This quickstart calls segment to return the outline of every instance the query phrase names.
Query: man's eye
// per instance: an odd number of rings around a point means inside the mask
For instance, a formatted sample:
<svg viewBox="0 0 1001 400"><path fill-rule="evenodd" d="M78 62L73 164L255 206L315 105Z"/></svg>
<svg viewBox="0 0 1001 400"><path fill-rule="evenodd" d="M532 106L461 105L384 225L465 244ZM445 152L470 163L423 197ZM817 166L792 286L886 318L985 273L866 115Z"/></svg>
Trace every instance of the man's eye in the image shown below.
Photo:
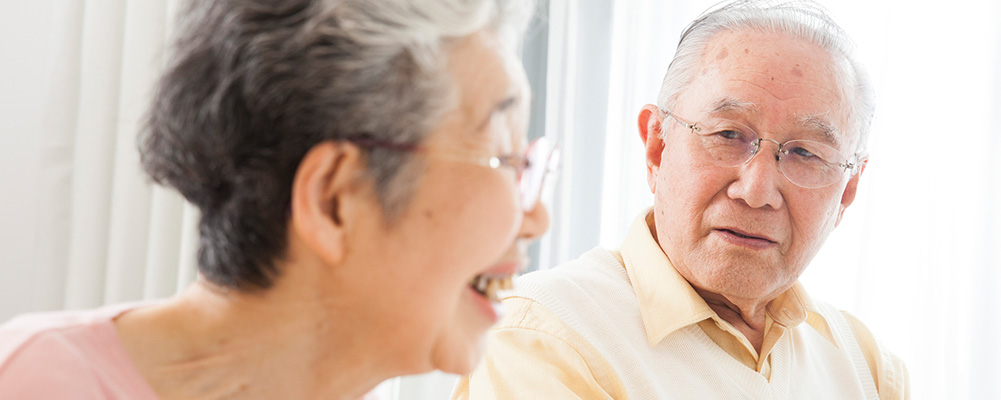
<svg viewBox="0 0 1001 400"><path fill-rule="evenodd" d="M740 131L732 130L721 130L714 134L722 138L734 140L735 139L741 139L744 135Z"/></svg>
<svg viewBox="0 0 1001 400"><path fill-rule="evenodd" d="M789 154L790 153L802 158L813 158L817 156L814 153L803 147L796 147L789 150Z"/></svg>

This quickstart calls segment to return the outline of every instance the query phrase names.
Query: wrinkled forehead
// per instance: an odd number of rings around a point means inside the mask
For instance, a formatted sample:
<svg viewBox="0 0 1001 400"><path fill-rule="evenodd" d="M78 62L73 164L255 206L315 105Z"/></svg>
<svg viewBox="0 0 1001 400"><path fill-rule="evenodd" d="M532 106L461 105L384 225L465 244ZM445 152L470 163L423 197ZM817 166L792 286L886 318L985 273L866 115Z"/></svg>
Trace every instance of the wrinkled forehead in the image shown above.
<svg viewBox="0 0 1001 400"><path fill-rule="evenodd" d="M452 109L446 117L465 127L461 130L464 134L453 139L473 142L482 141L485 135L501 135L506 137L493 138L509 143L513 140L520 141L524 135L523 125L527 125L528 104L530 96L527 80L524 70L512 50L501 41L492 31L482 31L461 40L453 47L449 63L454 101Z"/></svg>
<svg viewBox="0 0 1001 400"><path fill-rule="evenodd" d="M849 148L857 139L857 133L852 121L851 81L845 70L847 59L835 56L817 44L790 34L746 29L716 33L706 44L699 74L689 87L690 91L697 91L698 109L702 115L741 117L771 129L796 130L812 134L811 139L833 144L838 148Z"/></svg>

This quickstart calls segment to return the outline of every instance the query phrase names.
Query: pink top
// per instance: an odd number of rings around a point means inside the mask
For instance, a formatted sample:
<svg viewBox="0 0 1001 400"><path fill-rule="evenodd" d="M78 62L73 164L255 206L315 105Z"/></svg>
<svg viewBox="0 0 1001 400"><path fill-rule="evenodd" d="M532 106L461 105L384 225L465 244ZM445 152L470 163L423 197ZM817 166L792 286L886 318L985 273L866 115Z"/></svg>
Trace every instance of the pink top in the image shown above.
<svg viewBox="0 0 1001 400"><path fill-rule="evenodd" d="M29 314L17 317L0 327L0 399L109 399L150 400L158 398L128 357L112 321L118 315L142 305L133 303L114 305L92 310Z"/></svg>

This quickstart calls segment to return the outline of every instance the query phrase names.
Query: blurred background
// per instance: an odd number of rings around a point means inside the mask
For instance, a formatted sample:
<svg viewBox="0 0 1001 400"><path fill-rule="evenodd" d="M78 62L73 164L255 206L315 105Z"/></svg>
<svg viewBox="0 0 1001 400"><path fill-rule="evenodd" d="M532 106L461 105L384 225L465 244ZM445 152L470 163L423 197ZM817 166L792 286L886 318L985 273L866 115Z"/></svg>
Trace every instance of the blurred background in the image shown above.
<svg viewBox="0 0 1001 400"><path fill-rule="evenodd" d="M861 318L888 349L902 357L909 368L914 399L1001 399L1001 151L1001 2L992 0L912 1L888 0L820 0L856 42L859 59L869 70L877 92L877 111L870 144L870 162L862 178L859 197L802 278L811 294ZM35 0L0 4L0 256L0 322L27 311L88 308L107 303L169 296L193 280L197 212L173 192L148 185L140 173L134 139L149 99L150 87L164 61L164 47L179 0ZM531 134L556 136L563 143L564 165L550 198L553 228L533 250L533 268L549 268L596 246L617 247L634 217L653 202L645 181L643 151L634 125L641 105L655 102L660 82L684 27L715 0L542 0L523 48L523 59L534 90ZM436 373L390 380L378 389L384 399L447 399L456 376Z"/></svg>

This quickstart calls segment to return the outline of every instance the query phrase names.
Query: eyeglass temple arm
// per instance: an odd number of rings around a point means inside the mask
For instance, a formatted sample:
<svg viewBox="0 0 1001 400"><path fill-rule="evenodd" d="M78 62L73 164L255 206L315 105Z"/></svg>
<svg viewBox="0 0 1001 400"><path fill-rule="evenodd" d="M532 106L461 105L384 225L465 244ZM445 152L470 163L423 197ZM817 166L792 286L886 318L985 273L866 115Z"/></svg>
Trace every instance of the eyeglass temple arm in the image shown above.
<svg viewBox="0 0 1001 400"><path fill-rule="evenodd" d="M664 109L659 110L666 115L671 117L678 122L683 126L688 129L696 130L697 132L702 130L694 124L692 124L685 122L668 110Z"/></svg>
<svg viewBox="0 0 1001 400"><path fill-rule="evenodd" d="M869 156L865 151L861 151L853 154L851 158L839 165L851 171L853 175L859 173L861 165L868 161Z"/></svg>
<svg viewBox="0 0 1001 400"><path fill-rule="evenodd" d="M340 139L342 140L353 143L361 147L374 148L381 148L398 151L419 151L423 149L418 145L411 143L400 143L377 139L368 134L358 134L354 135L350 135Z"/></svg>

